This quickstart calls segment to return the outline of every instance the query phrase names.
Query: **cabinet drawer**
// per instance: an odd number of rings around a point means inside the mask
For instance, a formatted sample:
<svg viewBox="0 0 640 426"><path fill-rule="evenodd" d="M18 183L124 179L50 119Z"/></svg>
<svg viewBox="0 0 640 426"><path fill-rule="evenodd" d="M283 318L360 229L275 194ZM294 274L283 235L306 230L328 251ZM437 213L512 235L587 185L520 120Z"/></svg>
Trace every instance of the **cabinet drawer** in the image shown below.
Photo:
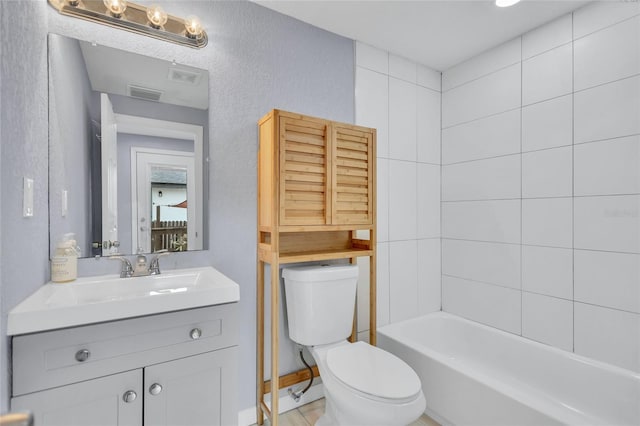
<svg viewBox="0 0 640 426"><path fill-rule="evenodd" d="M235 345L237 336L236 303L130 319L13 337L13 395L15 396L141 367L152 364L201 353Z"/></svg>

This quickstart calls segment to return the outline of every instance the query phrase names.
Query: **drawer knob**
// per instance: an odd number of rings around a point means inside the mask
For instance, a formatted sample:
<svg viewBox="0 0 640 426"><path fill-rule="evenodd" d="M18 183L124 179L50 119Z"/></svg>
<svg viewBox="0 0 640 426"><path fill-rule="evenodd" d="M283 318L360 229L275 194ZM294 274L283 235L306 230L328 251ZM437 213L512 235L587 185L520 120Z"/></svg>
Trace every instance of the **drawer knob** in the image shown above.
<svg viewBox="0 0 640 426"><path fill-rule="evenodd" d="M151 395L157 395L162 391L162 387L160 384L156 383L155 383L150 386L149 391Z"/></svg>
<svg viewBox="0 0 640 426"><path fill-rule="evenodd" d="M123 398L124 402L129 403L133 402L137 397L136 391L130 390L123 394Z"/></svg>
<svg viewBox="0 0 640 426"><path fill-rule="evenodd" d="M90 356L90 351L86 349L82 349L82 350L77 351L75 355L75 359L79 362L83 362L87 360Z"/></svg>
<svg viewBox="0 0 640 426"><path fill-rule="evenodd" d="M202 331L198 328L194 328L190 331L190 335L191 339L196 340L200 338L202 334Z"/></svg>

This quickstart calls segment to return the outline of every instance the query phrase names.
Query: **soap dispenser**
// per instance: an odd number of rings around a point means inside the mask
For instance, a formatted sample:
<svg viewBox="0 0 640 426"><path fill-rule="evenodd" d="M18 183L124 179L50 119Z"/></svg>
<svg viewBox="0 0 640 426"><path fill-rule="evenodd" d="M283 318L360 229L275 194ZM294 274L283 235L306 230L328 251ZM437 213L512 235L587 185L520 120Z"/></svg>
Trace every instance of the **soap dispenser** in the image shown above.
<svg viewBox="0 0 640 426"><path fill-rule="evenodd" d="M51 280L54 282L60 283L72 281L77 278L77 260L80 255L80 250L72 233L68 233L63 236L61 240L57 244L51 262Z"/></svg>

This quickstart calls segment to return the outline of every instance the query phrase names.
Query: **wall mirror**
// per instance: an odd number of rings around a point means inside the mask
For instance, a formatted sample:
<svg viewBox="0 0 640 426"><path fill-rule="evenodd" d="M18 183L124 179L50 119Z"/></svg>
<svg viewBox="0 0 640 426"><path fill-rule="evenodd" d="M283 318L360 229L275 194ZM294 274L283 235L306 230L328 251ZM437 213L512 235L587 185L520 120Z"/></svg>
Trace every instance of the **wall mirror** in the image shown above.
<svg viewBox="0 0 640 426"><path fill-rule="evenodd" d="M81 251L81 257L124 255L162 250L179 251L206 249L208 189L208 71L54 34L49 34L48 45L49 75L49 208L50 254L64 234L73 233Z"/></svg>

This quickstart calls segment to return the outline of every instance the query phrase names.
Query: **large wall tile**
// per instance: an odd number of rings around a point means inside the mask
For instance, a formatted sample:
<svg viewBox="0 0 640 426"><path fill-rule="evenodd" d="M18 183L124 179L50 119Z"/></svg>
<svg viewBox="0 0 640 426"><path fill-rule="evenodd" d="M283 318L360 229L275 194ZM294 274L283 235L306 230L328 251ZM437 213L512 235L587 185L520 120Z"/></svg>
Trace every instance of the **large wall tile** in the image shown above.
<svg viewBox="0 0 640 426"><path fill-rule="evenodd" d="M356 40L356 65L362 67L385 74L389 74L389 54L385 51L363 43Z"/></svg>
<svg viewBox="0 0 640 426"><path fill-rule="evenodd" d="M574 93L574 144L631 135L640 134L640 95L640 75L578 92Z"/></svg>
<svg viewBox="0 0 640 426"><path fill-rule="evenodd" d="M422 65L418 64L417 69L417 84L421 86L435 90L439 92L441 91L441 87L442 73L434 70Z"/></svg>
<svg viewBox="0 0 640 426"><path fill-rule="evenodd" d="M521 169L520 154L494 158L442 166L442 193L443 201L520 198L520 183Z"/></svg>
<svg viewBox="0 0 640 426"><path fill-rule="evenodd" d="M533 340L569 351L573 351L573 302L566 300L524 292L522 296L522 335Z"/></svg>
<svg viewBox="0 0 640 426"><path fill-rule="evenodd" d="M525 152L555 147L572 145L573 141L573 98L571 94L561 97L527 106L522 109L522 151Z"/></svg>
<svg viewBox="0 0 640 426"><path fill-rule="evenodd" d="M416 161L417 157L416 143L417 127L416 122L417 94L415 85L402 80L390 77L389 80L389 158L411 161Z"/></svg>
<svg viewBox="0 0 640 426"><path fill-rule="evenodd" d="M427 88L417 87L417 151L417 161L434 164L440 164L441 150L440 136L441 132L440 127L440 93Z"/></svg>
<svg viewBox="0 0 640 426"><path fill-rule="evenodd" d="M418 240L418 310L420 315L441 310L441 242L439 238Z"/></svg>
<svg viewBox="0 0 640 426"><path fill-rule="evenodd" d="M572 14L567 14L551 22L529 32L522 36L522 58L526 59L572 41Z"/></svg>
<svg viewBox="0 0 640 426"><path fill-rule="evenodd" d="M572 48L571 44L567 44L524 61L522 65L522 98L523 106L568 94L572 92Z"/></svg>
<svg viewBox="0 0 640 426"><path fill-rule="evenodd" d="M520 244L520 200L492 200L490 201L448 202L442 202L442 238L462 239Z"/></svg>
<svg viewBox="0 0 640 426"><path fill-rule="evenodd" d="M575 196L594 195L633 194L640 193L640 136L633 136L618 139L575 145L574 151Z"/></svg>
<svg viewBox="0 0 640 426"><path fill-rule="evenodd" d="M377 180L376 184L377 188L376 195L377 207L376 211L377 229L377 241L389 241L389 211L390 207L389 202L389 160L387 159L377 158L377 162L376 166L377 170Z"/></svg>
<svg viewBox="0 0 640 426"><path fill-rule="evenodd" d="M633 16L640 15L640 3L636 2L592 2L592 3L575 11L573 21L574 40L625 20Z"/></svg>
<svg viewBox="0 0 640 426"><path fill-rule="evenodd" d="M443 310L484 324L517 334L521 333L521 292L513 289L445 276L443 276L442 293Z"/></svg>
<svg viewBox="0 0 640 426"><path fill-rule="evenodd" d="M527 291L571 300L573 297L573 250L562 248L541 247L524 245L522 248L522 289Z"/></svg>
<svg viewBox="0 0 640 426"><path fill-rule="evenodd" d="M520 152L520 111L516 109L442 130L442 163L447 164L496 157Z"/></svg>
<svg viewBox="0 0 640 426"><path fill-rule="evenodd" d="M520 93L520 83L521 67L518 63L443 93L442 102L442 124L444 128L503 112L520 107L521 100Z"/></svg>
<svg viewBox="0 0 640 426"><path fill-rule="evenodd" d="M561 147L522 154L522 198L528 198L572 196L572 147Z"/></svg>
<svg viewBox="0 0 640 426"><path fill-rule="evenodd" d="M356 123L363 126L372 127L377 129L377 137L376 146L377 156L387 158L388 156L389 118L389 80L387 76L361 67L356 67L356 102L355 109Z"/></svg>
<svg viewBox="0 0 640 426"><path fill-rule="evenodd" d="M577 197L574 201L575 248L634 253L640 253L640 195L626 196Z"/></svg>
<svg viewBox="0 0 640 426"><path fill-rule="evenodd" d="M575 319L574 328L574 351L578 354L599 360L634 371L640 372L640 339L636 338L640 335L640 315L581 303L575 303L574 308Z"/></svg>
<svg viewBox="0 0 640 426"><path fill-rule="evenodd" d="M390 323L390 280L389 257L389 243L377 243L376 264L376 288L377 310L377 325L380 327Z"/></svg>
<svg viewBox="0 0 640 426"><path fill-rule="evenodd" d="M447 70L442 74L442 88L443 92L471 81L521 61L521 39L518 37L475 57L468 60Z"/></svg>
<svg viewBox="0 0 640 426"><path fill-rule="evenodd" d="M390 289L390 322L396 322L415 317L419 315L418 306L418 289L417 260L418 247L417 240L405 241L389 242Z"/></svg>
<svg viewBox="0 0 640 426"><path fill-rule="evenodd" d="M393 77L415 84L417 76L417 67L416 63L404 58L391 54L389 56L389 76Z"/></svg>
<svg viewBox="0 0 640 426"><path fill-rule="evenodd" d="M640 255L597 251L575 250L575 300L582 302L640 313Z"/></svg>
<svg viewBox="0 0 640 426"><path fill-rule="evenodd" d="M519 289L521 272L520 263L520 245L499 243L491 243L471 241L443 239L442 244L442 273L445 275L504 286Z"/></svg>
<svg viewBox="0 0 640 426"><path fill-rule="evenodd" d="M574 86L576 91L635 75L640 74L640 16L607 28L575 41L574 46L574 59L575 75Z"/></svg>
<svg viewBox="0 0 640 426"><path fill-rule="evenodd" d="M416 163L393 160L389 160L389 239L393 241L398 240L415 239L417 235L417 168Z"/></svg>
<svg viewBox="0 0 640 426"><path fill-rule="evenodd" d="M440 180L440 166L436 165L417 163L417 238L429 238L440 237L440 191L441 187Z"/></svg>
<svg viewBox="0 0 640 426"><path fill-rule="evenodd" d="M572 248L572 198L548 198L544 199L528 199L522 200L522 244L556 247Z"/></svg>

